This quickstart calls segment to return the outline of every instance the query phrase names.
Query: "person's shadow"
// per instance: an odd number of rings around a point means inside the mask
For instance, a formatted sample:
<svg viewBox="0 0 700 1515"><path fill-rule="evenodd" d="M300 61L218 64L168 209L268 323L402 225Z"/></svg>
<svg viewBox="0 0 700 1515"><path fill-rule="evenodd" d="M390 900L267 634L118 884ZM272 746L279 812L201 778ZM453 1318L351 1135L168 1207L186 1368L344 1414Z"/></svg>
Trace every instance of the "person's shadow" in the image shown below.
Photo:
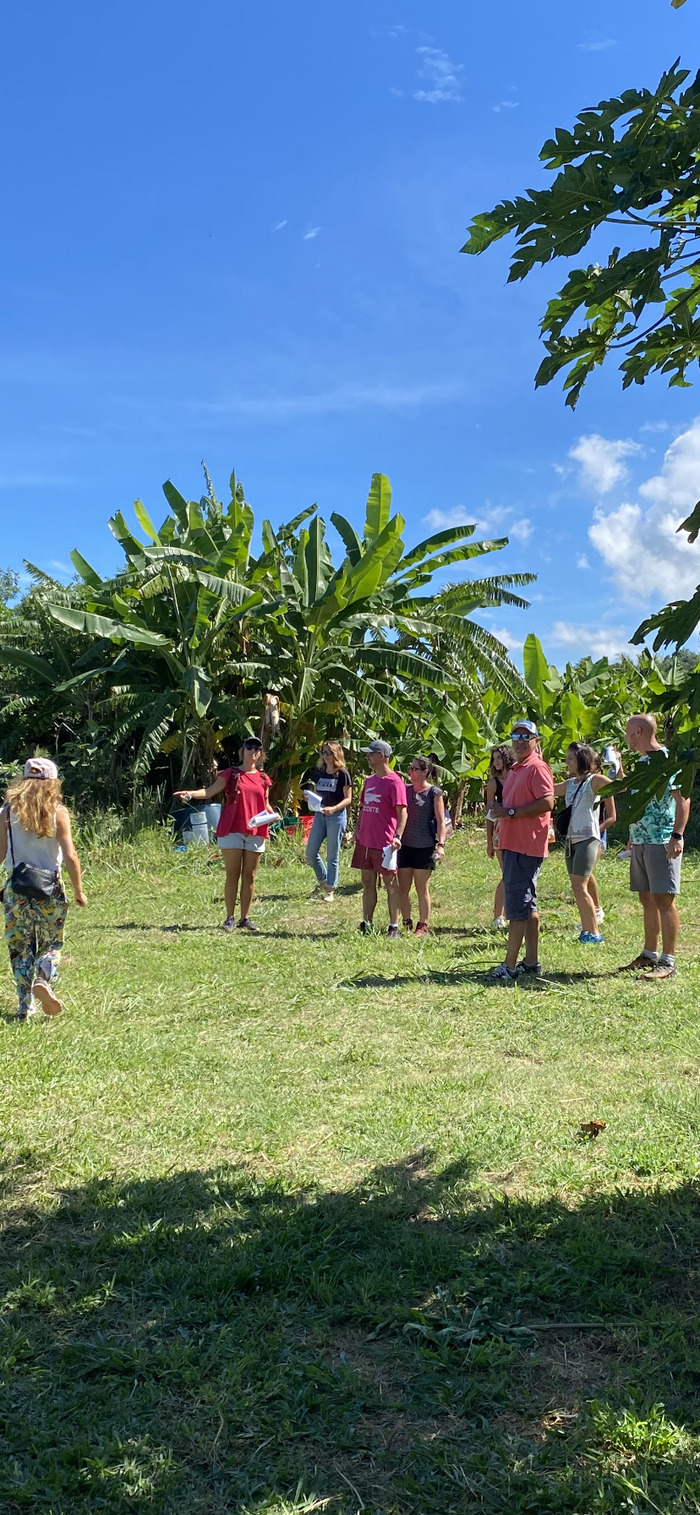
<svg viewBox="0 0 700 1515"><path fill-rule="evenodd" d="M517 1168L477 1179L469 1156L437 1173L429 1153L417 1152L337 1192L293 1188L256 1166L174 1172L146 1181L92 1180L47 1199L28 1158L1 1173L8 1207L1 1259L3 1304L0 1333L3 1458L0 1469L2 1511L89 1515L96 1511L183 1515L286 1511L469 1512L693 1511L700 1487L694 1444L681 1428L699 1414L697 1336L700 1216L696 1184L593 1195L575 1209L566 1198L520 1199Z"/></svg>

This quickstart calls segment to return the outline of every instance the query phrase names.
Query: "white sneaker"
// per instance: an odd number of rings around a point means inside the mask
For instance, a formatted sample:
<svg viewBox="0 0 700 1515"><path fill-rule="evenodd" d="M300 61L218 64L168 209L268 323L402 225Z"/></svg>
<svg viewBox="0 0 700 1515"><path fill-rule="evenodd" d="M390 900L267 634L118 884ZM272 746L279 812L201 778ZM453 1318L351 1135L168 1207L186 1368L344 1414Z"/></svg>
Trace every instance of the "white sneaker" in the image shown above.
<svg viewBox="0 0 700 1515"><path fill-rule="evenodd" d="M325 903L333 903L335 896L333 891L328 891L324 893L323 899Z"/></svg>
<svg viewBox="0 0 700 1515"><path fill-rule="evenodd" d="M602 923L605 918L605 913L603 908L599 906L596 910L596 919L597 923Z"/></svg>

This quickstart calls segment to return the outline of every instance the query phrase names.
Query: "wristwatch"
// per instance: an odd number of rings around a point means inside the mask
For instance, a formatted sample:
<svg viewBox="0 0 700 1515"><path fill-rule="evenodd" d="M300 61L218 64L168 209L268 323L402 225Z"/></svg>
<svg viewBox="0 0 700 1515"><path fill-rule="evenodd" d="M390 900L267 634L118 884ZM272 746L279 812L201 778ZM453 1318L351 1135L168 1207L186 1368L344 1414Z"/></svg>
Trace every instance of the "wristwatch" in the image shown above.
<svg viewBox="0 0 700 1515"><path fill-rule="evenodd" d="M671 834L671 839L678 840L683 840L683 834L675 830Z"/></svg>
<svg viewBox="0 0 700 1515"><path fill-rule="evenodd" d="M515 809L516 808L512 807L507 810L507 814L509 818L513 818L515 815Z"/></svg>

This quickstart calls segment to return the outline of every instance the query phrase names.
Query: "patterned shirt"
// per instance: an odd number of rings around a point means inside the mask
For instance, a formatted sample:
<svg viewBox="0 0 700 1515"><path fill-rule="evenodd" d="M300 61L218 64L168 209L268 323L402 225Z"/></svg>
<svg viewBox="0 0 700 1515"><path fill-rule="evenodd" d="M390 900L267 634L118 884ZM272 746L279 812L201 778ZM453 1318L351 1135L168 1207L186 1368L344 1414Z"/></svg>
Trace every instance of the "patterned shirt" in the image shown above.
<svg viewBox="0 0 700 1515"><path fill-rule="evenodd" d="M665 791L661 799L654 796L649 802L640 820L631 824L629 829L630 841L634 844L656 844L665 845L670 839L675 826L676 805L672 793L678 775L673 775L669 780ZM668 757L668 749L662 747L653 751L639 760L644 763L660 763Z"/></svg>

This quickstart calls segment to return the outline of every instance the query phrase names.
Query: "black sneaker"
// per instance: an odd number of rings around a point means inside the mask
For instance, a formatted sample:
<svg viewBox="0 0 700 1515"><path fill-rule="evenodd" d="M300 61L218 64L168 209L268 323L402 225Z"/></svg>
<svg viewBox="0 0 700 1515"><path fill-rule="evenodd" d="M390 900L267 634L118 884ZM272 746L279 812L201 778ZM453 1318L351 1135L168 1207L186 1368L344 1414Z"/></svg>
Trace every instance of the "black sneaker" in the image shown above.
<svg viewBox="0 0 700 1515"><path fill-rule="evenodd" d="M393 940L400 938L400 928L398 924L390 924L387 930L388 937Z"/></svg>
<svg viewBox="0 0 700 1515"><path fill-rule="evenodd" d="M413 930L413 923L411 918L403 919L403 925L405 930L412 932Z"/></svg>
<svg viewBox="0 0 700 1515"><path fill-rule="evenodd" d="M249 917L247 918L241 918L238 924L238 930L245 930L253 934L260 934L260 930Z"/></svg>
<svg viewBox="0 0 700 1515"><path fill-rule="evenodd" d="M359 933L365 936L372 934L373 928L371 923L363 920L359 925L358 929Z"/></svg>
<svg viewBox="0 0 700 1515"><path fill-rule="evenodd" d="M515 971L517 975L541 976L542 972L542 964L538 961L533 964L529 964L522 960L517 966Z"/></svg>

